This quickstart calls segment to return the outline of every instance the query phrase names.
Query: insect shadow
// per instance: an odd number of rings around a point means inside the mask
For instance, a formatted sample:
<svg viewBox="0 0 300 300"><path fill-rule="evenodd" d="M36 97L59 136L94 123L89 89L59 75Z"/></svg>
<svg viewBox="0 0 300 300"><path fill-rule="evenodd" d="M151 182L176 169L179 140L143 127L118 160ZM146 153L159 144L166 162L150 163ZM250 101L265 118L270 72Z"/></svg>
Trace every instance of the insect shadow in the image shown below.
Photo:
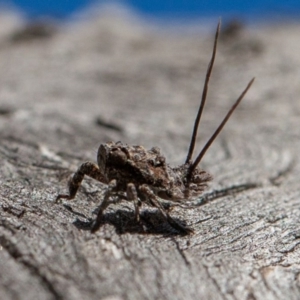
<svg viewBox="0 0 300 300"><path fill-rule="evenodd" d="M134 212L126 209L119 209L114 212L106 212L103 216L101 222L101 226L105 224L109 224L114 226L117 234L123 234L127 233L136 234L158 234L166 236L185 235L188 233L181 232L175 229L166 222L162 216L155 210L143 210L140 215L141 219L139 224L135 221L134 216ZM93 225L93 218L88 218L86 222L78 218L72 224L80 230L90 231ZM70 210L71 212L80 217L85 217L80 213L74 211L74 210ZM185 222L176 218L174 218L176 222L182 223L182 226L186 226ZM97 213L97 208L93 213Z"/></svg>

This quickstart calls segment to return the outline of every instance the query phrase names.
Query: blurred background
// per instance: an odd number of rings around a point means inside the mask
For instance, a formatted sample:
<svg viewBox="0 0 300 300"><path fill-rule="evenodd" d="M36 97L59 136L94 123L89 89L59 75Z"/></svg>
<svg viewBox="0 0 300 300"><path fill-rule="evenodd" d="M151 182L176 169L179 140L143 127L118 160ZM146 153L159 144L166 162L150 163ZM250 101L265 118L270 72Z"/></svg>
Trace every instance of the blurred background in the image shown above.
<svg viewBox="0 0 300 300"><path fill-rule="evenodd" d="M101 8L102 5L113 5L120 6L132 11L145 18L155 19L167 21L171 20L194 20L200 18L209 18L222 16L223 20L235 18L239 18L246 22L273 21L280 21L297 20L300 16L300 0L254 0L250 1L238 0L227 1L221 0L167 0L163 1L157 0L121 0L117 1L93 0L46 0L42 1L38 0L0 0L0 8L17 11L27 18L31 19L39 19L44 17L65 20L76 17L83 12L92 11L97 7Z"/></svg>
<svg viewBox="0 0 300 300"><path fill-rule="evenodd" d="M222 17L222 27L216 65L212 77L212 83L206 108L209 113L202 117L206 128L202 129L201 138L206 141L227 111L233 100L254 75L258 78L247 101L243 102L244 111L240 109L240 120L250 119L246 127L235 126L231 120L233 136L253 136L257 129L259 138L263 127L267 124L277 137L279 123L283 129L282 120L295 115L295 122L299 121L300 102L294 100L299 98L300 58L300 26L297 22L300 18L300 0L254 0L250 1L238 0L225 1L219 0L123 0L115 1L93 0L0 0L0 115L11 116L3 121L3 131L43 143L54 149L68 149L71 144L74 150L79 149L90 159L94 158L99 141L120 140L149 147L159 145L175 165L181 162L185 157L195 110L198 106L199 99L212 46L212 39L218 19ZM213 165L218 154L211 151ZM173 142L174 136L179 146L175 150ZM261 127L256 125L263 119ZM231 129L227 126L228 135ZM298 124L290 127L298 128Z"/></svg>

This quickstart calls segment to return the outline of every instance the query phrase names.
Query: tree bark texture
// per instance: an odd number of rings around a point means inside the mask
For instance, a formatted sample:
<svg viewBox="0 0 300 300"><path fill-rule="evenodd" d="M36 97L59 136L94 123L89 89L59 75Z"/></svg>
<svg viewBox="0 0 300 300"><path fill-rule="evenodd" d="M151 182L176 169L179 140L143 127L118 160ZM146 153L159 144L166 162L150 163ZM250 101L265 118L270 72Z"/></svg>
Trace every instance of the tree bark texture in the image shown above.
<svg viewBox="0 0 300 300"><path fill-rule="evenodd" d="M296 299L300 299L300 193L299 189L300 109L300 56L299 25L266 26L260 29L242 28L233 33L226 29L221 37L196 148L198 152L251 78L256 75L255 83L201 163L202 167L213 175L214 179L206 194L215 195L207 204L190 209L174 208L170 213L176 220L194 229L194 235L181 236L165 222L157 210L142 206L143 226L134 222L134 206L128 202L110 206L105 212L102 227L93 235L90 228L106 186L86 177L75 199L55 205L53 201L59 192L65 192L69 176L85 161L96 161L97 149L101 143L120 140L125 143L160 147L171 165L179 165L185 158L212 48L214 28L190 33L151 29L126 17L101 15L91 21L83 21L56 29L47 34L27 34L26 28L12 17L0 17L0 171L0 299Z"/></svg>

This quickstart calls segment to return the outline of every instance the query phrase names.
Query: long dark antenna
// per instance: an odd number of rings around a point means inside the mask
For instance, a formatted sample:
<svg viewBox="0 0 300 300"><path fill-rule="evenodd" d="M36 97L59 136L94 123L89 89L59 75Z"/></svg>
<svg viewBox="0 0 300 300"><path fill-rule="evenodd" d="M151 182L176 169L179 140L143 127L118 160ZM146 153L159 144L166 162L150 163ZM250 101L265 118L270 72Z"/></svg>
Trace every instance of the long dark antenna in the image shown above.
<svg viewBox="0 0 300 300"><path fill-rule="evenodd" d="M224 126L230 117L245 95L253 83L255 79L254 77L248 84L244 91L242 93L236 101L223 120L219 126L211 137L205 145L189 169L189 174L192 174L194 170L199 163L210 146L221 131Z"/></svg>
<svg viewBox="0 0 300 300"><path fill-rule="evenodd" d="M213 50L212 55L207 71L204 85L202 95L201 101L197 116L195 120L192 136L190 144L189 149L185 163L189 163L191 160L195 145L197 134L198 129L201 117L204 107L207 95L209 81L212 71L213 65L215 60L217 45L218 38L220 30L221 22L219 20L215 35Z"/></svg>

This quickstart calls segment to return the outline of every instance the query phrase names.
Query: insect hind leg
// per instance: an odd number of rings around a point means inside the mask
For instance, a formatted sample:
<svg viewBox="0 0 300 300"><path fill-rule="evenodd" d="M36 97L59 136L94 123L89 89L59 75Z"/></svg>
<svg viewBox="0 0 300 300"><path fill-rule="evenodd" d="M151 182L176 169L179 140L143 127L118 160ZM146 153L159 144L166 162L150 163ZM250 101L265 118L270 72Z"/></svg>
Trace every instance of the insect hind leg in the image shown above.
<svg viewBox="0 0 300 300"><path fill-rule="evenodd" d="M193 233L193 230L185 227L180 224L173 219L164 208L157 197L154 193L150 188L150 187L146 185L142 185L139 190L143 194L148 198L151 204L159 210L166 221L175 229L185 234L188 234Z"/></svg>

